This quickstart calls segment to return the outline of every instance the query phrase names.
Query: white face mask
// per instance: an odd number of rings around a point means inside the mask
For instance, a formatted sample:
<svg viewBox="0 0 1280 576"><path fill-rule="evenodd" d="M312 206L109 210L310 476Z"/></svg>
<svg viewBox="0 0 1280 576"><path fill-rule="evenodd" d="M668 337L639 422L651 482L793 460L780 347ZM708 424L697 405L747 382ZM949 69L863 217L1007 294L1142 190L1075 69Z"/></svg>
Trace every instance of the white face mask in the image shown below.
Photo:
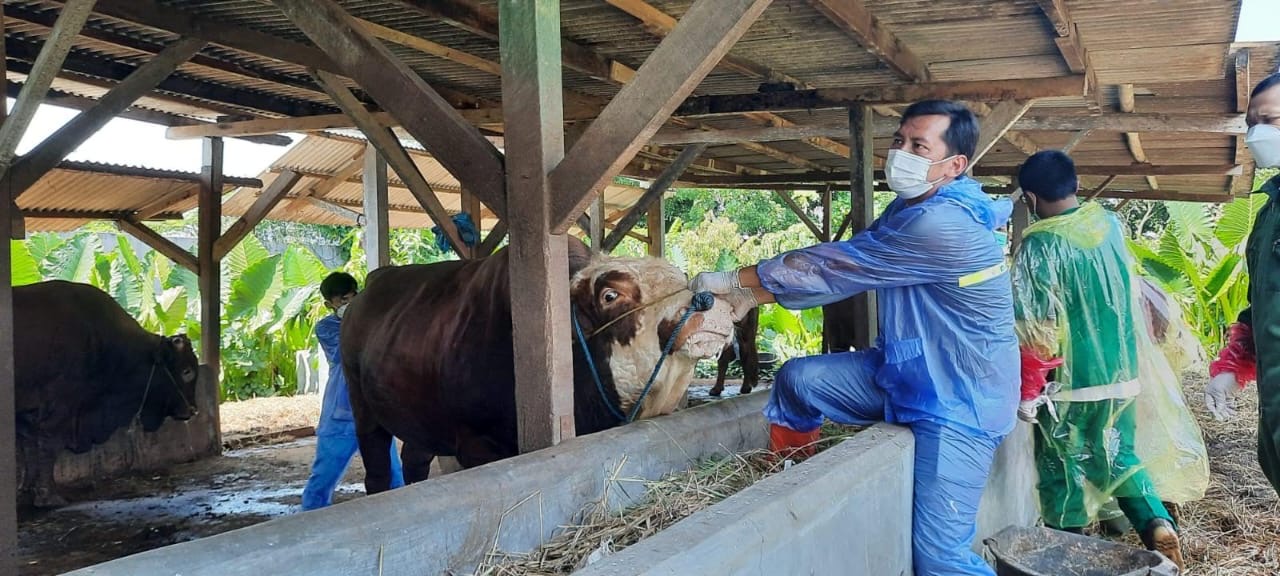
<svg viewBox="0 0 1280 576"><path fill-rule="evenodd" d="M901 199L908 200L916 198L926 193L939 183L945 180L945 176L933 181L927 181L929 167L953 159L955 155L936 161L932 161L927 158L899 149L890 149L885 164L886 179L890 187Z"/></svg>
<svg viewBox="0 0 1280 576"><path fill-rule="evenodd" d="M1246 138L1246 143L1250 150L1258 167L1265 168L1280 167L1280 126L1258 124L1249 129Z"/></svg>
<svg viewBox="0 0 1280 576"><path fill-rule="evenodd" d="M344 303L335 310L336 315L340 320L343 316L349 304Z"/></svg>

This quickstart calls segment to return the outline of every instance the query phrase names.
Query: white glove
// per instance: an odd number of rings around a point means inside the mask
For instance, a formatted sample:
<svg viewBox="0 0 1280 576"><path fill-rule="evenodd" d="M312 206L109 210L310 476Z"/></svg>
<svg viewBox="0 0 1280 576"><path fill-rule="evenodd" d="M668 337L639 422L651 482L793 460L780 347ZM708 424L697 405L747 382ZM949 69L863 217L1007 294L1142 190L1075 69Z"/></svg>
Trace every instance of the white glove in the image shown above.
<svg viewBox="0 0 1280 576"><path fill-rule="evenodd" d="M732 310L733 320L736 322L741 321L750 311L759 305L752 290L743 288L736 288L731 290L726 294L718 297L723 299L730 304Z"/></svg>
<svg viewBox="0 0 1280 576"><path fill-rule="evenodd" d="M718 296L724 296L736 289L742 289L739 279L738 270L726 272L704 272L695 276L689 284L689 289L695 293L706 291Z"/></svg>
<svg viewBox="0 0 1280 576"><path fill-rule="evenodd" d="M1037 423L1037 416L1039 407L1047 401L1045 396L1041 395L1033 399L1020 402L1017 410L1018 418L1024 422L1033 423Z"/></svg>
<svg viewBox="0 0 1280 576"><path fill-rule="evenodd" d="M1208 384L1204 395L1204 399L1206 407L1216 420L1221 421L1235 417L1234 396L1239 387L1234 373L1224 372L1212 378Z"/></svg>

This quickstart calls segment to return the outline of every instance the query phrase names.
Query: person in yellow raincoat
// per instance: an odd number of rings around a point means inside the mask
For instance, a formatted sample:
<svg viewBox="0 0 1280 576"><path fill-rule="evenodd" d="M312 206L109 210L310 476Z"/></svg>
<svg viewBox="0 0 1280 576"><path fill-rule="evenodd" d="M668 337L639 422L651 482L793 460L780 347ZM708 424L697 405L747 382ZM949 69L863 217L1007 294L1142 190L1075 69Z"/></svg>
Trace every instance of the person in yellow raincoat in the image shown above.
<svg viewBox="0 0 1280 576"><path fill-rule="evenodd" d="M1022 349L1023 399L1018 412L1022 419L1036 423L1035 454L1040 478L1038 488L1042 516L1049 527L1078 532L1091 521L1090 498L1103 501L1102 494L1112 494L1147 547L1160 552L1182 567L1182 556L1176 526L1135 452L1136 398L1140 392L1138 341L1145 324L1138 306L1138 290L1121 225L1116 217L1094 202L1080 206L1077 196L1078 184L1073 161L1061 151L1042 151L1030 157L1020 169L1021 199L1041 220L1028 227L1015 259L1013 276L1016 328ZM1060 362L1055 386L1046 388L1044 374Z"/></svg>

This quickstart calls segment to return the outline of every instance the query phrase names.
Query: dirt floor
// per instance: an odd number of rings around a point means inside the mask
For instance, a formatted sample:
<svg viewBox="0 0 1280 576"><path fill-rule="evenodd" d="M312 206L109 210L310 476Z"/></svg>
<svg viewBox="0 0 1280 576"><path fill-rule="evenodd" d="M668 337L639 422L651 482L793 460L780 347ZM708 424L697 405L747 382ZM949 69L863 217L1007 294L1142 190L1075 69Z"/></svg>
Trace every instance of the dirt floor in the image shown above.
<svg viewBox="0 0 1280 576"><path fill-rule="evenodd" d="M72 505L52 512L25 511L20 524L20 553L23 575L55 574L166 545L213 535L300 511L300 496L314 451L314 437L277 442L289 436L278 433L313 426L318 417L319 399L312 397L258 399L223 405L224 436L231 445L249 445L224 452L224 457L183 465L161 472L115 478L97 485L64 491ZM1180 511L1189 574L1204 576L1272 576L1280 573L1280 502L1256 465L1256 395L1252 385L1241 395L1238 418L1225 424L1212 421L1199 407L1205 378L1192 376L1186 383L1187 398L1201 420L1211 460L1212 484L1205 500L1187 505ZM356 457L334 499L341 502L363 495L362 469ZM690 392L690 406L708 401L711 381L696 381ZM723 398L737 396L737 382L730 382Z"/></svg>

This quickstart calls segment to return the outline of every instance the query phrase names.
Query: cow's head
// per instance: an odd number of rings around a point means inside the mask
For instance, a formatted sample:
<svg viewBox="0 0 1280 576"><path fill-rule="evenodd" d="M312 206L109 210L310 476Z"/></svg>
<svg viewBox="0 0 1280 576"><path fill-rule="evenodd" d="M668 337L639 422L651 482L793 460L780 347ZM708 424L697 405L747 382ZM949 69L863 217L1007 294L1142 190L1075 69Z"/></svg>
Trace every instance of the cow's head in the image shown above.
<svg viewBox="0 0 1280 576"><path fill-rule="evenodd" d="M149 380L147 394L142 413L143 428L150 431L158 429L167 416L179 420L188 420L196 414L195 404L198 363L191 341L184 333L175 336L159 337L160 341L154 354L154 371L150 367L145 371Z"/></svg>
<svg viewBox="0 0 1280 576"><path fill-rule="evenodd" d="M666 261L655 258L617 258L596 254L571 280L571 301L605 385L616 392L620 410L627 415L641 394L670 339L690 306L693 295L687 288L688 280L684 273ZM692 379L696 360L717 355L732 338L733 325L730 307L718 298L712 310L692 314L676 336L671 352L643 403L637 419L673 412Z"/></svg>

